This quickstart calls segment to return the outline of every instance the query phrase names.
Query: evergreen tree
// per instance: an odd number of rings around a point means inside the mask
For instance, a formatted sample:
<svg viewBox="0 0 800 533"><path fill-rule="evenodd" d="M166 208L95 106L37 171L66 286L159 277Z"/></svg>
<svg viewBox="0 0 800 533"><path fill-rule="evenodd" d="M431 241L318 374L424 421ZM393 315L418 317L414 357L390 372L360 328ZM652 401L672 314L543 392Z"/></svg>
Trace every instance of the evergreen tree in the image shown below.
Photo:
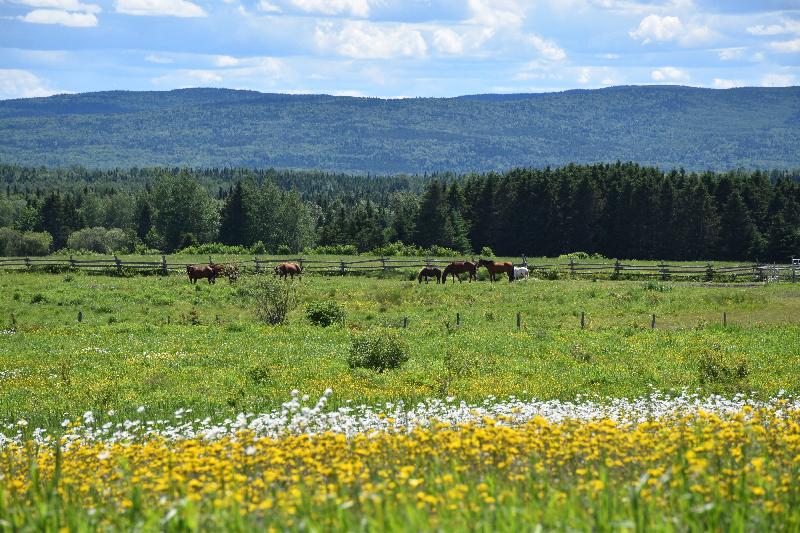
<svg viewBox="0 0 800 533"><path fill-rule="evenodd" d="M248 237L248 230L252 222L248 217L245 194L245 188L241 181L237 181L231 192L227 197L221 211L221 218L219 238L222 243L229 245L249 245L253 244Z"/></svg>
<svg viewBox="0 0 800 533"><path fill-rule="evenodd" d="M39 218L41 222L38 231L46 231L53 237L53 241L51 245L51 250L58 250L65 247L69 233L69 229L64 212L63 202L60 194L52 191L44 200L41 205Z"/></svg>
<svg viewBox="0 0 800 533"><path fill-rule="evenodd" d="M442 190L442 186L438 180L434 180L430 184L423 195L420 203L420 207L415 224L414 242L421 247L427 248L435 244L442 242L443 228L445 221L445 204Z"/></svg>

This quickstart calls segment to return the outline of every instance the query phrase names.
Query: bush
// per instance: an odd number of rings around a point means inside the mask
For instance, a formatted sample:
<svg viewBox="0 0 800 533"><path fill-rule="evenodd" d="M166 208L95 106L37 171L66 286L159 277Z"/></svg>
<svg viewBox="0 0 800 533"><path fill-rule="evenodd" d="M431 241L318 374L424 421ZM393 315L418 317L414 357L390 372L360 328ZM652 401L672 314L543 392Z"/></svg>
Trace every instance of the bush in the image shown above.
<svg viewBox="0 0 800 533"><path fill-rule="evenodd" d="M333 245L319 246L305 249L303 253L313 255L357 255L358 251L356 246L351 244L346 245Z"/></svg>
<svg viewBox="0 0 800 533"><path fill-rule="evenodd" d="M343 306L334 300L313 302L307 305L306 310L306 315L310 322L319 326L326 327L338 323L343 323L345 319L345 312Z"/></svg>
<svg viewBox="0 0 800 533"><path fill-rule="evenodd" d="M495 254L491 248L487 246L484 246L481 250L479 255L483 258L489 258L487 259L496 258Z"/></svg>
<svg viewBox="0 0 800 533"><path fill-rule="evenodd" d="M347 361L350 368L368 368L380 372L385 370L398 368L409 359L409 346L400 336L397 332L384 328L353 334Z"/></svg>
<svg viewBox="0 0 800 533"><path fill-rule="evenodd" d="M292 280L282 280L271 273L251 276L247 283L241 287L240 294L250 300L253 304L255 313L259 320L272 325L279 325L285 323L288 313L296 307L296 282Z"/></svg>
<svg viewBox="0 0 800 533"><path fill-rule="evenodd" d="M214 254L221 255L246 255L251 253L251 249L238 245L227 245L215 242L211 243L197 244L183 248L177 252L178 254L195 255L210 255Z"/></svg>
<svg viewBox="0 0 800 533"><path fill-rule="evenodd" d="M586 252L578 251L570 253L560 255L558 259L567 260L572 259L573 261L594 260L607 260L609 259L599 253L590 254Z"/></svg>
<svg viewBox="0 0 800 533"><path fill-rule="evenodd" d="M443 257L452 257L462 255L459 251L445 247L434 245L430 248L422 248L413 244L405 244L400 241L387 244L381 247L375 248L366 253L369 255L376 255L385 257L396 256L425 257L430 257L434 256Z"/></svg>
<svg viewBox="0 0 800 533"><path fill-rule="evenodd" d="M67 241L67 247L72 250L77 250L94 252L102 254L107 254L118 251L129 251L132 247L132 236L128 235L125 231L118 228L107 229L103 227L95 227L91 228L85 228L76 231L70 234Z"/></svg>
<svg viewBox="0 0 800 533"><path fill-rule="evenodd" d="M0 230L0 255L5 256L42 256L47 255L53 240L52 236L47 232L18 231L7 227L2 227Z"/></svg>
<svg viewBox="0 0 800 533"><path fill-rule="evenodd" d="M746 358L739 354L728 353L717 344L710 348L702 349L699 354L699 377L702 385L717 385L726 388L741 389L745 385L749 370Z"/></svg>

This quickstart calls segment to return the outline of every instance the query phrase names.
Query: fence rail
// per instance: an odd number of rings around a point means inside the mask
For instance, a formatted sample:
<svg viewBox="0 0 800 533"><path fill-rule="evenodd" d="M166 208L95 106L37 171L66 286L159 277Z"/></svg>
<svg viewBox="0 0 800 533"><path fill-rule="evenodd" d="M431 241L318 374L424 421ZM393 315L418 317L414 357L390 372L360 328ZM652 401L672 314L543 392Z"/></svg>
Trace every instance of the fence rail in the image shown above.
<svg viewBox="0 0 800 533"><path fill-rule="evenodd" d="M558 263L530 263L523 257L514 266L527 266L532 275L543 277L589 277L606 276L612 279L638 278L663 280L700 279L711 281L721 278L732 281L787 281L796 282L800 273L800 267L796 264L763 264L759 263L717 266L712 263L698 264L675 264L661 263L648 265L630 264L618 261L605 263L580 263L573 261ZM240 267L258 272L268 270L280 263L293 262L300 264L305 271L345 275L349 272L386 271L421 268L427 266L442 266L465 258L403 258L381 257L352 260L331 260L298 258L255 258L235 261ZM16 257L0 258L0 269L34 269L59 268L120 270L125 269L158 271L163 274L184 269L190 263L175 261L163 256L156 261L136 260L123 260L115 256L113 258L61 259L34 257ZM209 257L209 263L215 262Z"/></svg>

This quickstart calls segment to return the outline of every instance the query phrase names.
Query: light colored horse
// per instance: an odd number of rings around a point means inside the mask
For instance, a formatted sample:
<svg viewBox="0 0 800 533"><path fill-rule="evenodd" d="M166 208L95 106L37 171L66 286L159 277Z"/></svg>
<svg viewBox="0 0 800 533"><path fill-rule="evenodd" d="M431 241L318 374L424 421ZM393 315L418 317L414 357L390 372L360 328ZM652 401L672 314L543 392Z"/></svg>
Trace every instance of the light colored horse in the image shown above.
<svg viewBox="0 0 800 533"><path fill-rule="evenodd" d="M528 279L529 275L529 270L527 267L521 266L519 267L514 267L514 275L513 273L514 280Z"/></svg>

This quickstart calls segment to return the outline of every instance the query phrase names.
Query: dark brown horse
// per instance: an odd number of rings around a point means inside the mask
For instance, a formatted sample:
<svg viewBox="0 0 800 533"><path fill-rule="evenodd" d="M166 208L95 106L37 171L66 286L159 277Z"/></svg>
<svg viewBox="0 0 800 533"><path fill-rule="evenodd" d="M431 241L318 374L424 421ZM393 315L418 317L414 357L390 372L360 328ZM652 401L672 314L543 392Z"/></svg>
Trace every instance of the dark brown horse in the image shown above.
<svg viewBox="0 0 800 533"><path fill-rule="evenodd" d="M483 259L479 259L478 263L478 267L486 267L490 275L490 281L493 282L496 280L495 275L499 273L507 273L510 283L514 278L514 270L513 263L509 262L497 262Z"/></svg>
<svg viewBox="0 0 800 533"><path fill-rule="evenodd" d="M446 283L447 276L452 275L454 284L456 277L460 283L461 281L460 274L466 272L469 274L469 281L476 280L477 282L477 268L474 263L467 261L461 262L452 262L445 268L442 274L442 283Z"/></svg>
<svg viewBox="0 0 800 533"><path fill-rule="evenodd" d="M283 263L276 266L274 270L276 274L285 279L289 276L293 279L295 275L302 276L302 270L300 266L294 263Z"/></svg>
<svg viewBox="0 0 800 533"><path fill-rule="evenodd" d="M238 279L239 272L238 267L234 264L218 264L210 263L209 267L213 269L215 273L215 277L224 276L228 278L230 283L232 283Z"/></svg>
<svg viewBox="0 0 800 533"><path fill-rule="evenodd" d="M198 279L204 278L208 279L209 284L214 284L218 273L209 265L187 265L186 268L188 277L191 283L196 283Z"/></svg>
<svg viewBox="0 0 800 533"><path fill-rule="evenodd" d="M420 272L418 276L418 281L420 284L424 276L425 282L428 283L428 278L432 277L436 278L437 284L441 283L442 274L441 270L435 267L424 267Z"/></svg>

